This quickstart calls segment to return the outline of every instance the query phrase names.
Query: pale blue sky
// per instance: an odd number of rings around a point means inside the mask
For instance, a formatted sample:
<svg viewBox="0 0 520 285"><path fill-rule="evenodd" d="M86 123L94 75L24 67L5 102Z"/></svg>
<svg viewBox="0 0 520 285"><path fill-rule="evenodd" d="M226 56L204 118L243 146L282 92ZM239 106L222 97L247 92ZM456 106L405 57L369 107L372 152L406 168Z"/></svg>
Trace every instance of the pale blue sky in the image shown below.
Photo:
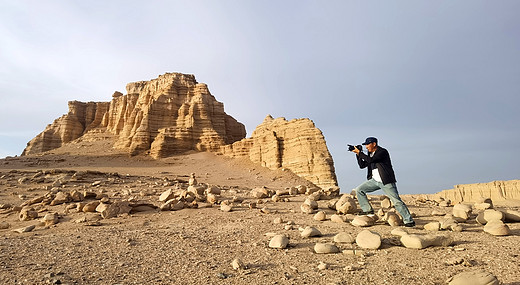
<svg viewBox="0 0 520 285"><path fill-rule="evenodd" d="M166 72L194 73L199 82L207 83L213 95L225 105L226 112L245 124L249 135L268 113L275 117L311 118L323 132L333 157L342 191L347 192L365 180L365 170L358 169L353 154L346 151L346 143L360 144L367 136L378 136L381 145L390 151L401 193L430 193L450 188L457 184L519 179L520 141L519 112L520 94L520 1L243 1L82 1L0 0L0 156L21 154L26 143L55 119L67 112L67 100L109 101L114 90L125 92L124 87L129 82L152 79Z"/></svg>

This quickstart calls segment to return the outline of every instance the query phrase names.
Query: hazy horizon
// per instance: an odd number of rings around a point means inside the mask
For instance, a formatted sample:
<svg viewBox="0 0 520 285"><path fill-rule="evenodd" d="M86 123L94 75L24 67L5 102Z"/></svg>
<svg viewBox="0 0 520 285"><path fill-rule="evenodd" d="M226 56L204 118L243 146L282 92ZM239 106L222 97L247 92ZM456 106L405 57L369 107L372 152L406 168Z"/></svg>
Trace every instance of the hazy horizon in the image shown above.
<svg viewBox="0 0 520 285"><path fill-rule="evenodd" d="M0 157L19 155L28 141L44 130L45 126L67 112L67 101L110 101L115 90L126 94L125 85L132 82L152 79L167 72L193 73L199 82L206 83L217 100L224 103L226 113L246 125L248 137L265 116L292 118L310 118L323 133L334 160L340 188L346 193L365 180L366 171L358 168L353 154L346 151L346 144L360 144L368 136L378 137L380 145L388 149L392 158L401 194L433 193L462 184L519 179L516 163L520 158L520 114L517 110L520 100L520 20L517 15L520 5L519 1L452 1L448 2L414 1L371 2L362 1L107 1L102 3L58 0L44 1L0 1L0 153Z"/></svg>

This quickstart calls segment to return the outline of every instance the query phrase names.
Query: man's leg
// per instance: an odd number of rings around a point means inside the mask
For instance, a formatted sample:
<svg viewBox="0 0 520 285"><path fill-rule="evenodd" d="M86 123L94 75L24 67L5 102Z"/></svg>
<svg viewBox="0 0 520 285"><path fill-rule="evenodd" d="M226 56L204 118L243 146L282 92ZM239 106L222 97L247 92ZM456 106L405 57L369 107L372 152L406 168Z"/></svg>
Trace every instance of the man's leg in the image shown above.
<svg viewBox="0 0 520 285"><path fill-rule="evenodd" d="M395 183L389 183L387 184L382 186L381 188L390 199L393 204L394 204L395 208L397 211L403 218L404 223L408 224L414 222L409 211L407 207L401 199L398 193L397 188Z"/></svg>
<svg viewBox="0 0 520 285"><path fill-rule="evenodd" d="M358 202L362 211L364 212L368 212L373 211L373 209L368 200L366 193L368 193L381 189L379 185L378 187L376 180L371 179L362 183L362 184L355 188L355 190Z"/></svg>

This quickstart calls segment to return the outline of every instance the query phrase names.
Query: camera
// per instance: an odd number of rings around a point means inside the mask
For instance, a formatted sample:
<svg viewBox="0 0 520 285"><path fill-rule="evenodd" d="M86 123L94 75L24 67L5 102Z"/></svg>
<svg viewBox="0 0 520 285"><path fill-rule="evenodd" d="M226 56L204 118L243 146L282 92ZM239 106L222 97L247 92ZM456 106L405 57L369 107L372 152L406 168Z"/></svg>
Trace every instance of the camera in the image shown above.
<svg viewBox="0 0 520 285"><path fill-rule="evenodd" d="M361 151L362 151L362 145L358 145L354 147L354 145L347 144L348 148L348 151L353 151L354 149L355 148L356 148Z"/></svg>

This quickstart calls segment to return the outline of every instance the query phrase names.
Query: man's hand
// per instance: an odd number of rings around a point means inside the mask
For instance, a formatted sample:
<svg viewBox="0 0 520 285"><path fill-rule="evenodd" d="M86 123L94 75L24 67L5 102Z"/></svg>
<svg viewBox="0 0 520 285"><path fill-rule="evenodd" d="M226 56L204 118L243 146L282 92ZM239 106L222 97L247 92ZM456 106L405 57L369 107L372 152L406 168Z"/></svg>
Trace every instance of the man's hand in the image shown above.
<svg viewBox="0 0 520 285"><path fill-rule="evenodd" d="M359 154L360 150L355 146L353 150L354 153Z"/></svg>

